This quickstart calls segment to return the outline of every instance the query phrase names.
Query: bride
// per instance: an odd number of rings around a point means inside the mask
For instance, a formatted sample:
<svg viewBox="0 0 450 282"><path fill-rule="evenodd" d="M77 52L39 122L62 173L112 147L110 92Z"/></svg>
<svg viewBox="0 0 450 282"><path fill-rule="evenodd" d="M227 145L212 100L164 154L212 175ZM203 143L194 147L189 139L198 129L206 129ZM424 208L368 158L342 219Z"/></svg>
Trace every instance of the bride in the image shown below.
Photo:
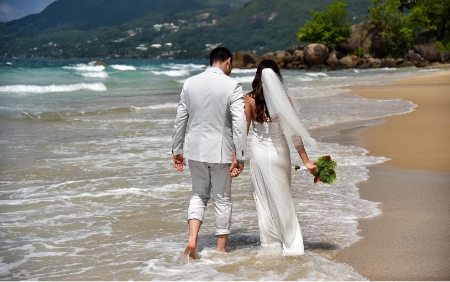
<svg viewBox="0 0 450 282"><path fill-rule="evenodd" d="M251 159L250 168L258 217L261 246L282 246L284 255L302 255L304 251L303 239L290 191L291 185L291 162L289 149L286 138L290 139L307 169L313 174L317 172L317 167L310 162L303 144L314 146L316 141L311 138L295 113L300 109L296 102L290 98L286 87L283 82L278 66L274 61L264 60L259 65L252 86L253 90L245 96L245 108L247 123L247 135L251 122L254 134L251 141Z"/></svg>

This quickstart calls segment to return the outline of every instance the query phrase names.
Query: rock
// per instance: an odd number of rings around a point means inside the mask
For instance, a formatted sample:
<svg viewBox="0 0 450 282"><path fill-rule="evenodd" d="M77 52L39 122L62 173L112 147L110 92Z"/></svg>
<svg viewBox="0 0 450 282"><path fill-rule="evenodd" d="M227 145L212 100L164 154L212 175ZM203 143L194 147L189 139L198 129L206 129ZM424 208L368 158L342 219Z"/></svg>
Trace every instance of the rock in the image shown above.
<svg viewBox="0 0 450 282"><path fill-rule="evenodd" d="M354 66L353 59L351 56L347 56L342 58L338 61L339 63L339 65L343 65L348 67L349 68Z"/></svg>
<svg viewBox="0 0 450 282"><path fill-rule="evenodd" d="M415 52L420 54L423 59L428 61L432 63L433 62L442 62L442 58L441 53L438 47L433 43L426 43L422 44L414 45L413 48Z"/></svg>
<svg viewBox="0 0 450 282"><path fill-rule="evenodd" d="M275 62L277 62L277 57L273 54L275 53L267 53L261 56L262 61L263 60L271 60Z"/></svg>
<svg viewBox="0 0 450 282"><path fill-rule="evenodd" d="M375 62L371 62L370 68L380 68L381 64L381 61L373 61Z"/></svg>
<svg viewBox="0 0 450 282"><path fill-rule="evenodd" d="M327 64L331 66L331 65L335 65L339 64L339 60L345 56L340 52L335 50L334 50L329 53L328 58L326 62Z"/></svg>
<svg viewBox="0 0 450 282"><path fill-rule="evenodd" d="M369 22L363 22L359 24L351 26L351 32L350 36L347 41L336 46L336 50L337 50L345 54L350 54L357 50L358 47L362 47L368 50L370 43L370 34L368 37Z"/></svg>
<svg viewBox="0 0 450 282"><path fill-rule="evenodd" d="M428 67L430 63L430 62L426 60L422 60L418 62L414 65L419 68L424 67Z"/></svg>
<svg viewBox="0 0 450 282"><path fill-rule="evenodd" d="M233 61L232 63L234 68L244 68L250 64L253 64L257 66L262 61L261 57L258 56L251 51L237 51L233 56Z"/></svg>
<svg viewBox="0 0 450 282"><path fill-rule="evenodd" d="M253 63L250 63L246 65L245 68L247 69L256 68L257 66L257 65Z"/></svg>
<svg viewBox="0 0 450 282"><path fill-rule="evenodd" d="M280 52L276 53L276 55L277 59L283 59L285 56L284 52Z"/></svg>
<svg viewBox="0 0 450 282"><path fill-rule="evenodd" d="M380 66L382 68L392 68L396 66L395 61L395 60L391 58L387 58L383 60L382 59Z"/></svg>
<svg viewBox="0 0 450 282"><path fill-rule="evenodd" d="M438 62L435 62L431 63L431 66L434 67L441 67L442 65L442 64Z"/></svg>
<svg viewBox="0 0 450 282"><path fill-rule="evenodd" d="M443 55L444 62L450 62L450 51L445 51Z"/></svg>
<svg viewBox="0 0 450 282"><path fill-rule="evenodd" d="M358 58L356 61L356 66L359 66L366 63L366 60L362 58Z"/></svg>
<svg viewBox="0 0 450 282"><path fill-rule="evenodd" d="M399 58L395 59L395 65L399 67L403 66L406 62L406 60L402 58Z"/></svg>
<svg viewBox="0 0 450 282"><path fill-rule="evenodd" d="M418 62L422 60L422 57L417 53L412 50L410 50L406 55L405 53L405 58L409 61Z"/></svg>
<svg viewBox="0 0 450 282"><path fill-rule="evenodd" d="M370 58L369 57L368 62L373 63L381 63L381 60L376 58Z"/></svg>
<svg viewBox="0 0 450 282"><path fill-rule="evenodd" d="M104 67L108 66L108 63L101 61L96 61L94 64L94 66L104 66Z"/></svg>
<svg viewBox="0 0 450 282"><path fill-rule="evenodd" d="M291 63L295 61L296 61L296 57L289 55L291 56L285 56L284 55L283 60L285 64Z"/></svg>
<svg viewBox="0 0 450 282"><path fill-rule="evenodd" d="M411 67L415 66L416 63L411 61L406 61L404 65L402 66L405 67Z"/></svg>
<svg viewBox="0 0 450 282"><path fill-rule="evenodd" d="M303 60L304 52L303 50L296 50L293 54L293 56L301 57Z"/></svg>
<svg viewBox="0 0 450 282"><path fill-rule="evenodd" d="M305 47L304 52L304 63L310 67L314 65L320 65L324 63L328 58L328 49L325 45L321 44L310 44Z"/></svg>
<svg viewBox="0 0 450 282"><path fill-rule="evenodd" d="M371 68L372 64L373 63L367 62L366 62L362 64L357 66L358 69L366 69Z"/></svg>

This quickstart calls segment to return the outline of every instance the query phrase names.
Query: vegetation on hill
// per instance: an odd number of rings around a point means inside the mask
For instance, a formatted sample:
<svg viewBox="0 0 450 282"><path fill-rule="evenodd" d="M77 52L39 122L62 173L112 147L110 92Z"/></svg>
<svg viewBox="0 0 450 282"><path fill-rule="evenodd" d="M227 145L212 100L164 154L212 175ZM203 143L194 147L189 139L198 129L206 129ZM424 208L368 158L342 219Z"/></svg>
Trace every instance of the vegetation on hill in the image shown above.
<svg viewBox="0 0 450 282"><path fill-rule="evenodd" d="M351 31L350 16L346 9L347 5L346 1L338 1L326 7L325 12L311 11L312 20L306 22L305 26L301 28L298 34L298 41L305 42L303 41L318 43L326 45L329 49L333 49L337 45L346 41L350 37Z"/></svg>
<svg viewBox="0 0 450 282"><path fill-rule="evenodd" d="M170 57L181 58L206 57L210 49L219 44L225 45L234 51L241 50L252 50L260 54L270 51L286 49L298 44L296 36L299 27L309 20L311 9L323 11L326 5L333 3L333 0L251 0L154 0L150 1L142 0L57 0L39 14L28 16L22 19L0 24L0 55L14 56L77 57L136 57L147 58ZM370 0L348 0L348 11L353 16L352 23L357 23L364 20Z"/></svg>

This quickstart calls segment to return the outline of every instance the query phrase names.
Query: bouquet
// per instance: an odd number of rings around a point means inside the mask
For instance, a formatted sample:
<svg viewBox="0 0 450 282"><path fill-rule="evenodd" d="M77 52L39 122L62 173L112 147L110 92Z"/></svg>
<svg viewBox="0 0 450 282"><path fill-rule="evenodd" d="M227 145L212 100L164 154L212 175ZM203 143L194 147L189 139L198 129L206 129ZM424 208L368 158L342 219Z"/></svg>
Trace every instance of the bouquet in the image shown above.
<svg viewBox="0 0 450 282"><path fill-rule="evenodd" d="M333 161L329 155L317 158L319 159L315 162L314 163L318 169L318 173L314 174L314 182L315 184L320 181L324 183L331 184L333 183L336 178L335 168L337 164ZM297 167L296 165L295 170L301 169L298 165Z"/></svg>

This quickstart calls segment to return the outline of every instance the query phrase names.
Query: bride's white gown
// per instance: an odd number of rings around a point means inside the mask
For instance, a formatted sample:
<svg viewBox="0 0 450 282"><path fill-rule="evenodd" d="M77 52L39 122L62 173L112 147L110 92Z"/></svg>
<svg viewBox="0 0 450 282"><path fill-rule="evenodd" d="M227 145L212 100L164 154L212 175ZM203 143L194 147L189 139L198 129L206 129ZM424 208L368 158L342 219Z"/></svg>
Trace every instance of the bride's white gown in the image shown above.
<svg viewBox="0 0 450 282"><path fill-rule="evenodd" d="M252 120L254 135L251 141L251 162L250 167L252 180L254 188L254 194L257 210L261 242L261 246L269 246L278 245L283 248L283 255L302 255L304 251L303 239L297 218L294 205L290 191L291 187L291 162L288 145L284 136L279 128L277 123L267 122L262 124Z"/></svg>

